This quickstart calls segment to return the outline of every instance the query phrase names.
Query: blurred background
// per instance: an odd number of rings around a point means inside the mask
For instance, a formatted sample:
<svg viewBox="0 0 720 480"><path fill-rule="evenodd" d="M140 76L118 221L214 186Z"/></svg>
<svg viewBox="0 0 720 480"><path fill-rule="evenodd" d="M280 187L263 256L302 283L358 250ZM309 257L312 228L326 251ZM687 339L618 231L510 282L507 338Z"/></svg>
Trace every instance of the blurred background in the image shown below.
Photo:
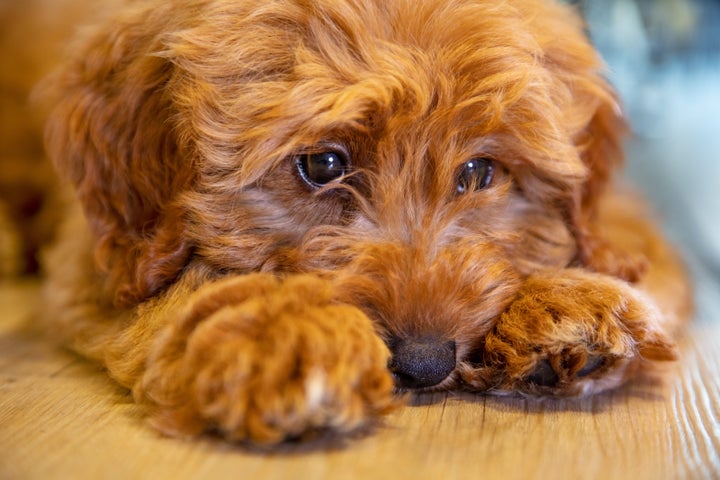
<svg viewBox="0 0 720 480"><path fill-rule="evenodd" d="M667 231L683 249L696 282L699 321L720 321L705 314L720 305L720 117L720 0L580 0L574 2L582 9L589 26L589 35L608 63L610 80L620 92L635 135L627 144L627 169L632 181L647 193Z"/></svg>

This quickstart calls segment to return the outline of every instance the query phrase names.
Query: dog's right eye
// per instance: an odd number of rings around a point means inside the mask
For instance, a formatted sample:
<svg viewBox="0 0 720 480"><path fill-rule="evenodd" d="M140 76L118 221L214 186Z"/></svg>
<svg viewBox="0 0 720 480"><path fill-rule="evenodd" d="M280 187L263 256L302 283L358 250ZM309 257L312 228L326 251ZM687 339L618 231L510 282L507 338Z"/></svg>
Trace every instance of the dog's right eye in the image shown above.
<svg viewBox="0 0 720 480"><path fill-rule="evenodd" d="M483 157L473 159L467 162L459 169L458 176L458 181L456 189L458 194L464 194L468 192L487 188L492 183L495 172L495 166L492 159Z"/></svg>
<svg viewBox="0 0 720 480"><path fill-rule="evenodd" d="M296 164L301 177L311 186L316 188L321 187L345 175L349 166L349 160L345 153L335 150L330 150L316 153L304 154L296 158Z"/></svg>

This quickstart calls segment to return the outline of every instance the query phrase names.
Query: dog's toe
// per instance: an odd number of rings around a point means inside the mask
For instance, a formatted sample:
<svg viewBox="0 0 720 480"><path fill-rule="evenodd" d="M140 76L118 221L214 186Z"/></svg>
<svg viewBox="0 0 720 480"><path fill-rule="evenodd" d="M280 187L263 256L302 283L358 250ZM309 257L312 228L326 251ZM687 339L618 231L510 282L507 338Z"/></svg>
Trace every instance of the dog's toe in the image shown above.
<svg viewBox="0 0 720 480"><path fill-rule="evenodd" d="M585 364L576 374L578 378L586 377L602 368L607 362L606 356L600 355L589 355L586 360Z"/></svg>
<svg viewBox="0 0 720 480"><path fill-rule="evenodd" d="M604 354L595 353L580 354L576 353L565 352L538 360L528 374L521 379L518 386L520 390L533 394L561 394L565 392L571 394L577 393L574 387L586 380L593 379L601 374L608 367L612 364L612 357Z"/></svg>
<svg viewBox="0 0 720 480"><path fill-rule="evenodd" d="M534 385L545 387L552 387L558 384L560 378L553 368L549 360L548 359L544 359L538 362L534 370L526 378L527 382Z"/></svg>

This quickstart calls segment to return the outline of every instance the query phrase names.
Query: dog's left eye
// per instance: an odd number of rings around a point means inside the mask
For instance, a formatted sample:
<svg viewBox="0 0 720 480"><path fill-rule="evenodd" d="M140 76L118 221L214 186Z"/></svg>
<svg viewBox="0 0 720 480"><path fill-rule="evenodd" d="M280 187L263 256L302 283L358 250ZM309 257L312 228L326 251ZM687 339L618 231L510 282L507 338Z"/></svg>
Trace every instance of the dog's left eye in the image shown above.
<svg viewBox="0 0 720 480"><path fill-rule="evenodd" d="M493 179L495 169L493 161L488 158L475 158L465 163L459 170L456 190L458 194L463 194L472 191L487 188L491 183Z"/></svg>
<svg viewBox="0 0 720 480"><path fill-rule="evenodd" d="M332 181L341 177L347 173L349 162L346 154L342 152L334 150L307 154L299 156L296 160L297 167L302 178L310 185L314 187L320 187L325 185Z"/></svg>

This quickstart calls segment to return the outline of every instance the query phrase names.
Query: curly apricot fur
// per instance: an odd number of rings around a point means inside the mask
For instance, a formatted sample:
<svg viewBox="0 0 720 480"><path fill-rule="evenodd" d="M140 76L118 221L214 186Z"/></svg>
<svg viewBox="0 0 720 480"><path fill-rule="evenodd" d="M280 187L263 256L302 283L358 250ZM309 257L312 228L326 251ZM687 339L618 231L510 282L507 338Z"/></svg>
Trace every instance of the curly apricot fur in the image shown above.
<svg viewBox="0 0 720 480"><path fill-rule="evenodd" d="M323 429L345 433L370 424L396 405L387 344L410 338L450 340L457 365L432 388L562 395L587 394L618 386L649 361L673 358L672 335L687 317L690 293L681 264L638 202L612 184L613 174L622 163L621 141L627 129L614 91L604 79L602 62L583 34L582 21L569 6L541 0L152 0L128 3L77 39L66 62L45 82L44 95L52 108L45 134L49 157L76 193L58 242L48 257L47 320L71 347L100 362L147 407L156 428L174 435L215 431L231 440L270 444ZM338 148L349 156L348 176L314 190L297 172L297 155ZM458 168L478 157L493 160L495 176L486 188L458 195Z"/></svg>

